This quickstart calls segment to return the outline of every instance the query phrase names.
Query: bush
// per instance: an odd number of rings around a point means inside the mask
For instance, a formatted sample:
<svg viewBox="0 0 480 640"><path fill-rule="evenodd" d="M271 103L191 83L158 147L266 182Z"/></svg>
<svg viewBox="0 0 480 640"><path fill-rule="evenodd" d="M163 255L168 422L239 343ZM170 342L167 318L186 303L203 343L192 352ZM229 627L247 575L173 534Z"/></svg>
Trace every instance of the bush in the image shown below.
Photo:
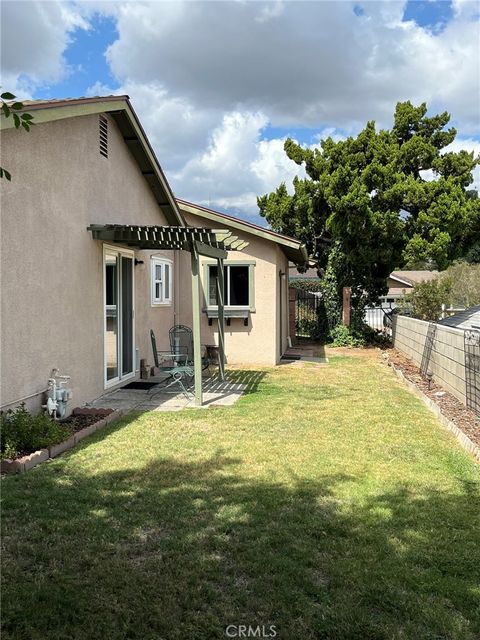
<svg viewBox="0 0 480 640"><path fill-rule="evenodd" d="M71 435L71 430L66 426L52 420L45 414L32 415L25 408L23 404L15 409L0 413L0 458L2 459L18 457L63 441Z"/></svg>
<svg viewBox="0 0 480 640"><path fill-rule="evenodd" d="M342 324L339 324L329 331L330 346L337 347L358 347L365 346L366 342L365 338L359 330Z"/></svg>
<svg viewBox="0 0 480 640"><path fill-rule="evenodd" d="M291 278L289 281L289 287L304 291L315 292L323 292L324 287L321 280L307 279L309 278L301 279L297 279Z"/></svg>

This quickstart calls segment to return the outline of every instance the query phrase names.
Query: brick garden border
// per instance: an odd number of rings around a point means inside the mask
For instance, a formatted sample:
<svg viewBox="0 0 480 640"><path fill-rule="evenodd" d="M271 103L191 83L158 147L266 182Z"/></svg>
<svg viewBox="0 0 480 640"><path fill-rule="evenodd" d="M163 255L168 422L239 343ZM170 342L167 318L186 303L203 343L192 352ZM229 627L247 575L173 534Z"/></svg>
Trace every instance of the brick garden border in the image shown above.
<svg viewBox="0 0 480 640"><path fill-rule="evenodd" d="M442 425L445 428L453 434L464 449L473 455L477 462L480 462L480 447L475 444L466 434L441 412L440 407L430 398L426 395L411 381L407 379L401 370L396 368L392 362L388 360L389 365L401 381L418 397L419 397L429 410L435 415Z"/></svg>
<svg viewBox="0 0 480 640"><path fill-rule="evenodd" d="M23 473L40 464L48 460L56 457L76 446L79 442L93 433L102 429L109 424L122 416L122 412L115 409L114 411L98 421L73 434L66 440L62 442L40 450L20 458L1 460L1 474L6 474Z"/></svg>

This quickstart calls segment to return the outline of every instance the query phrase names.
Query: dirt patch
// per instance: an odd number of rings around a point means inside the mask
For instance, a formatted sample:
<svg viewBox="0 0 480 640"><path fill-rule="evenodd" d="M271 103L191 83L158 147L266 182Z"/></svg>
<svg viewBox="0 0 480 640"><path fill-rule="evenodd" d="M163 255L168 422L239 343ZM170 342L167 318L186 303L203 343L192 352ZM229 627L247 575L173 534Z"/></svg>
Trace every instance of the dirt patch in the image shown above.
<svg viewBox="0 0 480 640"><path fill-rule="evenodd" d="M469 437L471 441L480 447L480 421L471 410L467 409L458 399L439 385L433 379L429 388L428 381L421 376L418 366L398 350L393 348L383 352L385 360L388 359L389 363L402 372L405 377L411 382L429 398L438 405L443 415L453 422L463 433Z"/></svg>
<svg viewBox="0 0 480 640"><path fill-rule="evenodd" d="M113 412L113 409L79 408L75 408L69 417L61 421L61 423L71 429L75 433L98 422Z"/></svg>

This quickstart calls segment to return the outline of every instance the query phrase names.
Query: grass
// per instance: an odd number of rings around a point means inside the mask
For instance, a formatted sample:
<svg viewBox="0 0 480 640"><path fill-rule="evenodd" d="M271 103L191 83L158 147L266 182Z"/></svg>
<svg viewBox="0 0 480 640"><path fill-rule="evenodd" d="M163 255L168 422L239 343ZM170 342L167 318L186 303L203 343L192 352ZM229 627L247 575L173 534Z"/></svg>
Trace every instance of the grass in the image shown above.
<svg viewBox="0 0 480 640"><path fill-rule="evenodd" d="M362 356L332 356L327 367L289 365L262 371L230 372L233 378L250 378L251 390L235 407L172 413L149 413L131 416L84 441L81 447L60 459L3 482L3 640L77 639L208 640L223 638L228 624L275 625L277 638L292 640L325 639L478 639L480 632L480 483L478 467L414 396L401 386L388 368L369 352Z"/></svg>

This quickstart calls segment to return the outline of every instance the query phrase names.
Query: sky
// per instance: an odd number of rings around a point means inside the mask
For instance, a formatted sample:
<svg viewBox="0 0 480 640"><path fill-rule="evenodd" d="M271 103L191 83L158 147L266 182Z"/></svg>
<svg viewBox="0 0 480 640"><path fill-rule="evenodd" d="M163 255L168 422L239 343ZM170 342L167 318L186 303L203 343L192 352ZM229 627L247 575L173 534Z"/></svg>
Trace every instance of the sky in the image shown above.
<svg viewBox="0 0 480 640"><path fill-rule="evenodd" d="M290 189L294 177L303 171L286 157L282 146L288 136L311 148L330 134L335 140L358 133L371 118L381 127L391 127L396 101L427 102L430 114L448 110L459 133L451 149L480 152L480 2L467 0L351 1L345 0L308 2L275 0L264 2L252 0L152 2L111 0L61 1L1 0L1 87L23 98L53 98L129 94L175 195L261 224L255 198L273 190L284 180ZM476 169L474 186L480 188L480 169Z"/></svg>

